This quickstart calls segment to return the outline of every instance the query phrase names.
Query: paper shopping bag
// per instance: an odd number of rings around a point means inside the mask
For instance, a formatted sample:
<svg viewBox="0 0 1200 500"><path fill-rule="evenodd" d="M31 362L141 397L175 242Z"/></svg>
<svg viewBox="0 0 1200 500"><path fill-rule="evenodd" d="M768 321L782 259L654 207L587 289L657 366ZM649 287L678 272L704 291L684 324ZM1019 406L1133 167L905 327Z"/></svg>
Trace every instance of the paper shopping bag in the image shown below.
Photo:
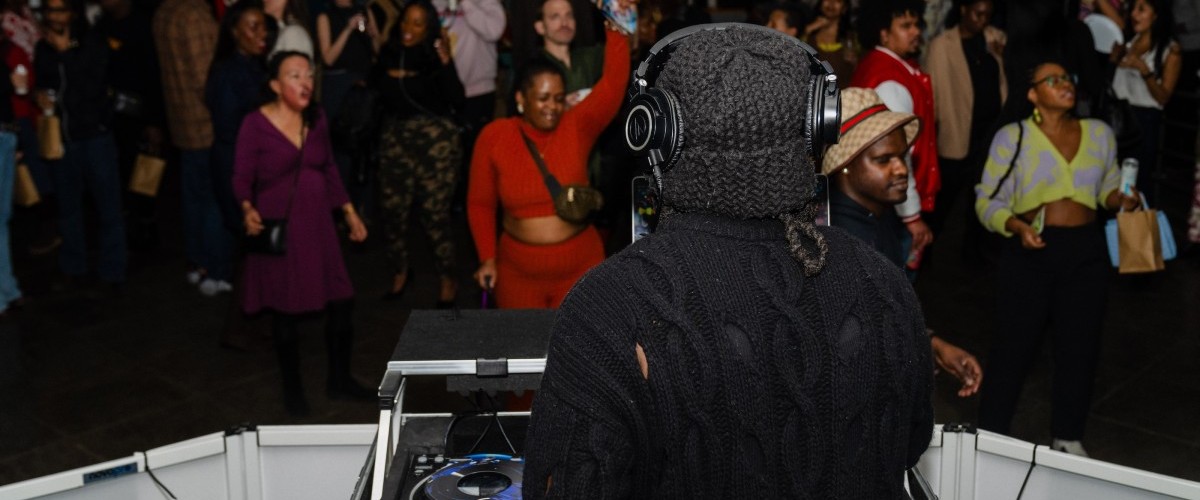
<svg viewBox="0 0 1200 500"><path fill-rule="evenodd" d="M18 206L29 207L37 204L40 200L40 195L27 164L18 164L16 168L14 181L14 201Z"/></svg>
<svg viewBox="0 0 1200 500"><path fill-rule="evenodd" d="M61 125L60 119L56 116L52 115L48 116L44 115L38 118L37 125L37 135L39 143L40 154L42 158L49 160L58 160L64 157L65 152L60 125Z"/></svg>
<svg viewBox="0 0 1200 500"><path fill-rule="evenodd" d="M1123 274L1153 272L1165 269L1157 215L1157 210L1148 209L1131 212L1121 212L1117 214L1117 225L1119 256L1119 272Z"/></svg>
<svg viewBox="0 0 1200 500"><path fill-rule="evenodd" d="M165 167L165 160L157 157L146 154L139 154L136 159L135 164L130 180L129 189L130 191L152 197L156 196L159 188Z"/></svg>

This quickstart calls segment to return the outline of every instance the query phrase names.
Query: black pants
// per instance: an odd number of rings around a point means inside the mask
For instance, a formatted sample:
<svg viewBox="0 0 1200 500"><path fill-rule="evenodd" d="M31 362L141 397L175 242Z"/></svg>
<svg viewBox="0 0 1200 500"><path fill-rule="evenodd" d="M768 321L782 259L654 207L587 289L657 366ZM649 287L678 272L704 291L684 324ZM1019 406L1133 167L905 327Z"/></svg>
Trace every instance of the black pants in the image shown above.
<svg viewBox="0 0 1200 500"><path fill-rule="evenodd" d="M350 362L353 339L352 313L353 309L352 299L330 302L326 310L327 315L325 333L329 366L328 373L328 383L331 388L345 382L350 376ZM280 366L285 397L303 397L303 393L299 365L298 336L298 324L301 319L299 315L276 312L273 317L272 336Z"/></svg>
<svg viewBox="0 0 1200 500"><path fill-rule="evenodd" d="M934 213L922 213L935 236L934 251L945 246L937 244L946 241L943 235L943 230L952 216L962 217L964 227L962 250L964 255L978 254L985 232L976 215L974 207L975 200L974 187L980 180L987 152L985 148L982 152L973 152L959 161L939 156L939 169L941 173L941 187L936 196Z"/></svg>
<svg viewBox="0 0 1200 500"><path fill-rule="evenodd" d="M1016 236L1006 240L997 272L997 316L994 346L988 360L979 415L980 428L1007 434L1025 378L1036 359L1043 339L1048 333L1052 343L1052 436L1057 439L1078 440L1082 438L1090 404L1099 351L1102 321L1107 297L1107 283L1111 272L1102 231L1098 224L1072 228L1046 227L1042 235L1047 247L1039 250L1025 250Z"/></svg>

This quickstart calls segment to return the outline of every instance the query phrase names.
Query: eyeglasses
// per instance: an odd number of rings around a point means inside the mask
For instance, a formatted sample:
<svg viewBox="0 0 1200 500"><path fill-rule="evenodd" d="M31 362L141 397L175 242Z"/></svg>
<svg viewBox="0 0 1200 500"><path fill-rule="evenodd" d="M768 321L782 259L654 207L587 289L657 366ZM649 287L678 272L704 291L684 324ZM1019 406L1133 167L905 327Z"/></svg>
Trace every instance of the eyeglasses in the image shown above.
<svg viewBox="0 0 1200 500"><path fill-rule="evenodd" d="M1057 87L1065 83L1069 83L1075 86L1078 82L1078 77L1074 74L1064 74L1062 75L1054 75L1048 76L1040 80L1035 81L1031 84L1034 86L1044 83L1048 84L1051 87Z"/></svg>

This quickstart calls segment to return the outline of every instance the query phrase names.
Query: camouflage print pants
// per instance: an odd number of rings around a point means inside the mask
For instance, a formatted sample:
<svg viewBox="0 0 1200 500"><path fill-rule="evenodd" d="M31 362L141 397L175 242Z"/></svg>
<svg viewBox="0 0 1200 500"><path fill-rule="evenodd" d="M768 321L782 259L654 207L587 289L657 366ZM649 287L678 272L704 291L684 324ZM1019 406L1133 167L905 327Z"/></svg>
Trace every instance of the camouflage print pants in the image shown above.
<svg viewBox="0 0 1200 500"><path fill-rule="evenodd" d="M383 227L387 245L387 255L396 272L405 272L409 265L405 239L411 208L417 202L418 216L435 255L435 267L440 276L452 277L455 257L450 210L456 182L456 170L462 156L460 131L449 119L423 116L399 118L389 116L384 119L381 141L379 178Z"/></svg>

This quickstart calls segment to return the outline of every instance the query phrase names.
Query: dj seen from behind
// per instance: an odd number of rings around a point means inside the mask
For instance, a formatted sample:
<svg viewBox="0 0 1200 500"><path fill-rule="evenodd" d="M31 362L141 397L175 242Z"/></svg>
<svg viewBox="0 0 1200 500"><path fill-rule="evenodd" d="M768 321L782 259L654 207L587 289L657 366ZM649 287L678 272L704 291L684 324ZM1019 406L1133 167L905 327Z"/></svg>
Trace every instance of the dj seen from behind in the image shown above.
<svg viewBox="0 0 1200 500"><path fill-rule="evenodd" d="M571 291L558 311L541 388L534 402L527 441L523 496L530 498L904 498L903 475L925 451L932 432L930 345L915 294L900 269L869 245L839 229L814 226L815 152L838 139L837 80L809 47L794 39L759 26L719 23L680 30L658 43L634 74L625 121L626 142L653 168L663 216L657 230L591 270Z"/></svg>

